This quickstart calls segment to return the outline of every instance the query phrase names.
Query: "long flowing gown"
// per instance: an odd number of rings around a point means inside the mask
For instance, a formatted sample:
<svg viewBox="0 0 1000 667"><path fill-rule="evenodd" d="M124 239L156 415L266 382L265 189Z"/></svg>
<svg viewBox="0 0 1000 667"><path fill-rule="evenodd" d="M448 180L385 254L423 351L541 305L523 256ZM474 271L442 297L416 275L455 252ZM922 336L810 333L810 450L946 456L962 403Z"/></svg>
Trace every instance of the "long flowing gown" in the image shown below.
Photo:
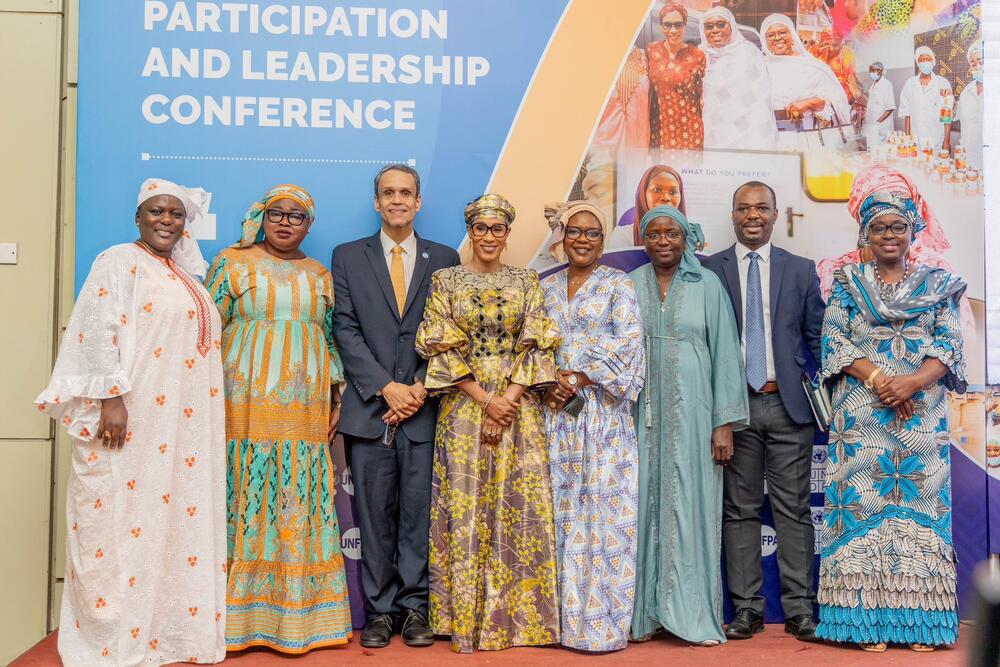
<svg viewBox="0 0 1000 667"><path fill-rule="evenodd" d="M732 307L719 279L709 271L687 274L678 269L662 303L653 265L646 264L630 274L637 291L647 347L647 379L635 411L639 445L639 537L636 591L631 633L637 639L647 638L659 627L689 642L726 641L722 628L721 551L722 467L714 463L711 454L711 430L730 423L735 431L748 425L747 391L740 343Z"/></svg>
<svg viewBox="0 0 1000 667"><path fill-rule="evenodd" d="M331 384L343 381L343 371L332 333L333 290L330 272L314 259L286 260L275 258L256 245L245 249L225 248L214 261L206 283L224 319L223 356L226 380L226 413L229 463L227 480L229 577L226 640L230 651L253 646L267 646L286 653L302 653L317 647L347 643L352 633L339 527L334 505L335 473L328 447Z"/></svg>
<svg viewBox="0 0 1000 667"><path fill-rule="evenodd" d="M966 380L957 300L946 299L906 320L871 322L845 284L854 272L874 276L870 265L854 265L838 272L823 326L823 376L835 379L832 398L833 418L829 436L819 590L820 618L817 635L840 642L951 644L957 640L956 562L951 529L950 446L946 389L964 391ZM905 422L861 382L841 371L863 357L890 375L913 374L927 358L939 359L949 372L933 386L914 395L915 414ZM913 271L914 289L927 291L918 273L932 270L922 266Z"/></svg>
<svg viewBox="0 0 1000 667"><path fill-rule="evenodd" d="M697 150L702 150L704 139L703 114L703 82L706 70L706 56L700 49L691 45L684 45L675 57L671 56L665 43L661 41L649 44L646 48L646 56L651 97L650 147Z"/></svg>
<svg viewBox="0 0 1000 667"><path fill-rule="evenodd" d="M633 416L634 404L643 386L645 374L645 351L635 289L625 272L599 265L579 288L571 302L567 300L567 272L563 270L542 280L547 311L564 337L557 354L560 368L584 373L595 384L578 390L587 404L575 419L564 411L545 409L554 500L563 646L588 651L618 650L627 647L635 592L638 504L638 445Z"/></svg>
<svg viewBox="0 0 1000 667"><path fill-rule="evenodd" d="M459 266L435 271L416 341L417 352L428 359L425 387L441 395L434 452L429 558L430 620L435 634L452 636L452 650L459 652L559 642L559 625L552 497L543 412L533 391L555 381L554 352L560 341L557 327L545 313L543 293L534 270L506 267L495 273L476 273ZM526 387L515 419L496 447L481 443L483 409L455 384L473 376L486 391L500 395L512 382Z"/></svg>
<svg viewBox="0 0 1000 667"><path fill-rule="evenodd" d="M738 29L733 29L730 43L722 47L711 47L703 35L702 48L707 56L707 67L704 80L703 98L704 148L709 149L740 149L773 150L777 142L777 129L771 105L770 82L764 56L758 47L746 40ZM701 28L704 33L704 23Z"/></svg>
<svg viewBox="0 0 1000 667"><path fill-rule="evenodd" d="M67 496L66 568L58 647L64 666L163 664L178 662L216 663L225 659L225 478L223 375L218 347L221 328L218 315L201 284L170 261L157 258L136 244L121 244L100 253L78 295L48 387L36 400L40 409L65 426L72 438L72 456ZM103 448L97 432L102 399L121 396L128 412L126 443L121 450Z"/></svg>

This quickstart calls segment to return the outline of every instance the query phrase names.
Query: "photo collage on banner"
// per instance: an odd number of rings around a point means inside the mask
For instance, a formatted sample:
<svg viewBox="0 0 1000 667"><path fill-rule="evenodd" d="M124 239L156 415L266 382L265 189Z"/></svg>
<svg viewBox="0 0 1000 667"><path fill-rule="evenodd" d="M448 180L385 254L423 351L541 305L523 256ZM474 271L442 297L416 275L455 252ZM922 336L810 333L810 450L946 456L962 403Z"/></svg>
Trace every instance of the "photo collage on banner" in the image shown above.
<svg viewBox="0 0 1000 667"><path fill-rule="evenodd" d="M608 224L603 263L628 271L647 261L636 223L649 208L662 203L677 207L704 229L706 256L732 245L731 195L745 181L763 181L774 189L779 213L772 239L777 246L816 261L824 298L831 294L834 271L846 264L872 258L858 247L858 226L847 209L855 179L879 180L888 168L903 173L927 202L927 225L911 248L910 260L958 273L969 285L960 307L970 385L966 395L949 394L953 518L959 565L960 599L967 604L971 568L987 554L986 466L1000 473L1000 390L987 392L985 372L985 325L983 141L982 20L979 2L943 0L911 6L886 0L682 0L677 4L655 1L636 32L635 42L626 54L568 198L589 200L604 211ZM824 433L814 449L812 483L817 561L823 525L824 472L828 453ZM764 558L768 622L782 620L775 558ZM546 239L530 264L544 274L566 265L560 249ZM762 526L763 556L775 554L776 538L771 525ZM931 84L920 86L918 60L930 63ZM670 24L683 25L683 44L669 44ZM989 410L991 439L988 446L983 416Z"/></svg>

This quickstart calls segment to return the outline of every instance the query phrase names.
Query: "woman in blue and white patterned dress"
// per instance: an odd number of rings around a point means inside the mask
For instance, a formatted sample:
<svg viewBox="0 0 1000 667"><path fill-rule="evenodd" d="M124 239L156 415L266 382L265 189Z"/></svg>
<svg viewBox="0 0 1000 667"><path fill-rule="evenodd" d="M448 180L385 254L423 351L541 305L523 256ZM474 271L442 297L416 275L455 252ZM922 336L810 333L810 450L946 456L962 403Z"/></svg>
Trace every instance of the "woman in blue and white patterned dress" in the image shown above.
<svg viewBox="0 0 1000 667"><path fill-rule="evenodd" d="M562 645L585 651L621 650L627 646L635 592L638 504L638 445L633 416L634 405L644 384L645 362L642 326L638 316L638 300L631 279L622 271L597 264L603 248L605 220L602 211L588 202L579 201L549 208L550 224L569 261L569 267L542 280L546 311L559 327L563 339L558 351L558 383L550 387L544 400L555 515ZM576 416L559 408L576 392L587 402Z"/></svg>
<svg viewBox="0 0 1000 667"><path fill-rule="evenodd" d="M919 652L955 643L958 631L955 556L952 538L947 390L965 392L966 380L958 302L967 285L959 278L941 269L906 262L910 243L925 224L909 194L881 190L868 196L859 208L860 247L870 247L875 262L849 265L837 271L823 327L823 375L832 382L833 421L830 432L819 594L820 618L817 635L828 640L856 643L868 651L884 651L888 643L904 644Z"/></svg>

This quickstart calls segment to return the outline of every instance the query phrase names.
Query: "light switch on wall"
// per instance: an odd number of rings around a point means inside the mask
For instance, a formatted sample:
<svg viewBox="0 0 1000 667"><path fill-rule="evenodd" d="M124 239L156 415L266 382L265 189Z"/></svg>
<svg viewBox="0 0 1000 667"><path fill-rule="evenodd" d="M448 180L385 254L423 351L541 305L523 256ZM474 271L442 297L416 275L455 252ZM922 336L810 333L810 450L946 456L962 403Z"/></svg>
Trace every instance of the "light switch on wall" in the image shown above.
<svg viewBox="0 0 1000 667"><path fill-rule="evenodd" d="M0 243L0 264L17 264L17 243Z"/></svg>

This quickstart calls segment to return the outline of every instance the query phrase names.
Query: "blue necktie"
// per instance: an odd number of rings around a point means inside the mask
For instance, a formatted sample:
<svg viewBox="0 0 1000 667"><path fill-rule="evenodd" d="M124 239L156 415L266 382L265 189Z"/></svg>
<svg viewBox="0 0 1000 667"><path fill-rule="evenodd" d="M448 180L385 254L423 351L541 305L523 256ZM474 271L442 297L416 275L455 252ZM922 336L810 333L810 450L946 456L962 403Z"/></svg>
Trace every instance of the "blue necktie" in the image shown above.
<svg viewBox="0 0 1000 667"><path fill-rule="evenodd" d="M759 261L761 256L755 252L751 252L747 255L750 260L747 277L745 319L746 365L746 375L748 384L755 390L760 390L767 381L767 364L762 295Z"/></svg>

